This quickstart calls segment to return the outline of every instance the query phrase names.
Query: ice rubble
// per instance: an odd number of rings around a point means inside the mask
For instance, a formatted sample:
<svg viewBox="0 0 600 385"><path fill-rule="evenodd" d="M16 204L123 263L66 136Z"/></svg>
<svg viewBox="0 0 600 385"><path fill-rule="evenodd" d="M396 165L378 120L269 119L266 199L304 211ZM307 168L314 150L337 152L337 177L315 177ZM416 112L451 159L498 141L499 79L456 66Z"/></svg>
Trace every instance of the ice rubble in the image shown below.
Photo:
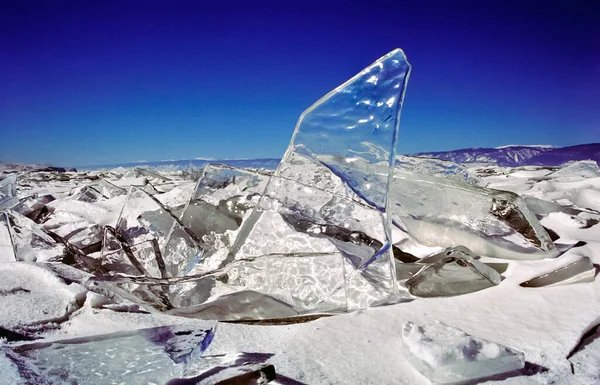
<svg viewBox="0 0 600 385"><path fill-rule="evenodd" d="M171 179L138 167L123 172L119 184L131 186L114 226L78 228L59 238L77 265L98 276L89 281L90 287L106 287L126 299L164 311L202 318L216 315L226 319L287 317L305 314L344 311L397 302L413 296L446 296L464 294L496 285L502 280L496 271L474 258L475 254L503 258L532 259L556 256L555 247L545 230L517 194L478 187L478 178L461 166L440 160L395 156L400 112L410 68L401 50L394 50L315 103L301 115L285 155L274 173L244 170L222 165L207 165L187 204L176 215L153 196L159 193L146 178L162 183ZM476 254L458 248L411 264L397 261L403 244L393 245L392 224L422 244L445 247L466 246ZM99 202L122 195L123 189L100 178L71 191L72 199ZM101 253L88 256L96 251L102 237Z"/></svg>
<svg viewBox="0 0 600 385"><path fill-rule="evenodd" d="M3 184L26 196L2 214L0 226L0 255L4 261L52 259L92 273L62 284L46 304L36 322L63 320L85 300L90 307L137 312L136 303L151 311L204 319L261 319L288 318L317 313L335 313L422 297L442 297L466 294L500 285L503 271L486 257L509 259L540 259L559 255L551 238L535 217L553 229L559 224L588 230L590 240L597 239L596 172L592 164L573 164L567 174L554 170L524 169L506 177L503 170L476 172L450 162L394 155L399 115L410 68L400 50L393 51L332 92L302 114L284 158L275 173L216 165L207 165L195 187L175 187L173 180L190 175L165 175L145 169L63 175L45 174L19 175L19 180L27 180L19 190L14 182ZM454 337L444 345L476 347L471 358L450 354L433 366L417 352L412 362L429 377L445 381L477 377L522 367L523 356L507 348L446 329L442 334ZM595 267L587 257L559 267L521 277L513 286L537 287L594 280ZM48 363L70 366L51 346L37 346L11 357L16 360L26 359L41 374ZM56 345L71 353L86 349L94 356L110 338L91 341L61 342ZM531 194L524 199L512 192L495 190L511 178L535 178L527 187ZM195 376L220 362L208 359L194 361L195 368L183 375ZM13 301L38 288L10 285L5 288ZM21 277L47 276L23 262L10 263L25 271ZM182 375L163 354L164 376ZM554 202L540 201L538 191L555 188ZM427 327L406 337L407 347L415 333L427 340L434 329ZM87 376L86 368L71 368L65 376ZM127 348L136 351L149 342L130 334L137 343ZM464 370L468 375L451 377L444 370ZM420 253L410 254L407 245L421 244ZM48 180L54 181L51 189L40 188ZM261 367L249 375L255 375L267 369ZM430 344L430 352L441 352Z"/></svg>

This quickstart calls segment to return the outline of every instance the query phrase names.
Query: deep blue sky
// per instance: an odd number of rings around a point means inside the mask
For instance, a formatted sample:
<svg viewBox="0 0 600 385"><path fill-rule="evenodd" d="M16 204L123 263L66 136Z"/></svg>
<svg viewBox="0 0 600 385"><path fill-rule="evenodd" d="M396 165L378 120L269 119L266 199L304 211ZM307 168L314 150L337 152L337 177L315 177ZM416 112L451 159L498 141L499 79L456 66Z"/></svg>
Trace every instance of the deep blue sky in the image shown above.
<svg viewBox="0 0 600 385"><path fill-rule="evenodd" d="M402 118L399 151L405 153L472 147L492 147L508 144L550 144L558 146L600 141L600 3L596 1L368 1L337 3L325 2L230 2L176 1L23 1L2 1L0 7L0 160L7 162L40 162L61 165L87 165L142 160L180 159L198 157L279 157L284 153L299 114L320 97L393 48L403 48L413 66Z"/></svg>

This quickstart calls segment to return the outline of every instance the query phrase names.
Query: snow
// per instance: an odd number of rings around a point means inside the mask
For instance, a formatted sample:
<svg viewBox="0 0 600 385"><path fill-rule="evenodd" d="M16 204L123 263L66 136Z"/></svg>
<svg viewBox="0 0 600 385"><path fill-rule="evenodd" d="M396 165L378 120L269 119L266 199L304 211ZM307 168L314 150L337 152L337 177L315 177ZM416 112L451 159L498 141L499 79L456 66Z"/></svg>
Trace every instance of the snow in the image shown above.
<svg viewBox="0 0 600 385"><path fill-rule="evenodd" d="M587 256L596 265L600 265L600 224L593 224L600 216L595 210L600 211L600 176L594 176L594 166L569 165L557 171L546 168L492 168L495 174L480 174L481 184L494 188L501 188L580 210L578 215L552 211L541 219L542 225L558 233L561 242L573 244L585 240L585 245L572 248L555 259L531 260L505 260L483 256L480 261L509 264L499 285L467 295L441 298L424 298L389 306L372 308L318 319L310 322L282 325L257 325L221 322L215 338L205 354L209 356L244 352L266 354L280 376L279 383L286 383L327 384L350 383L379 384L389 383L417 385L430 383L403 356L402 330L404 324L429 325L438 321L449 327L458 329L475 339L488 341L477 353L483 357L494 357L502 345L523 353L526 361L526 370L486 380L484 384L599 384L600 339L594 329L600 322L600 281L535 288L520 287L521 283ZM55 272L46 265L20 262L0 262L0 326L11 330L35 333L43 341L49 341L151 327L195 322L189 319L113 301L84 287L86 274L66 271ZM57 181L44 187L37 186L35 191L51 191L62 194L47 205L56 211L44 225L63 235L85 224L97 223L114 225L126 197L122 196L94 203L74 201L67 196L72 184ZM189 181L174 180L171 191L155 196L167 207L177 207L187 202L195 184ZM4 353L12 344L0 341L0 377L3 383L18 383L16 368ZM440 248L422 246L412 239L395 237L395 243L405 251L421 257L439 252ZM442 350L428 358L430 364L439 365L459 359ZM567 359L588 331L587 343Z"/></svg>

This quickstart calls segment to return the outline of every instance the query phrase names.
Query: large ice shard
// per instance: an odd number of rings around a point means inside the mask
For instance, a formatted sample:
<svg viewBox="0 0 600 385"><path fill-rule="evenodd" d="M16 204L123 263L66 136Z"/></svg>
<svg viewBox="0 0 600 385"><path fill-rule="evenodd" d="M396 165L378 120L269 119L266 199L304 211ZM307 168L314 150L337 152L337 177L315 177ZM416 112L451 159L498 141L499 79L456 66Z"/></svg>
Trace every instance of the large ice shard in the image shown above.
<svg viewBox="0 0 600 385"><path fill-rule="evenodd" d="M455 384L521 369L525 366L525 362L523 353L493 342L469 335L460 330L445 325L441 323L433 323L421 326L407 321L402 328L403 353L408 360L418 371L435 384Z"/></svg>
<svg viewBox="0 0 600 385"><path fill-rule="evenodd" d="M555 257L559 254L550 237L524 202L518 195L510 192L490 189L462 182L455 179L429 175L396 167L390 191L390 214L395 225L412 236L419 242L428 246L454 247L462 245L467 247L476 254L509 259L535 259Z"/></svg>
<svg viewBox="0 0 600 385"><path fill-rule="evenodd" d="M420 261L424 265L422 269L407 280L405 284L411 294L418 297L431 297L452 296L470 293L497 285L501 282L501 278L497 271L479 261L467 250L463 248L452 248Z"/></svg>
<svg viewBox="0 0 600 385"><path fill-rule="evenodd" d="M286 153L249 218L242 226L229 256L224 262L246 258L252 259L252 264L262 265L261 256L268 253L279 255L282 271L314 269L321 260L331 274L330 283L319 296L318 305L341 294L347 308L358 308L397 301L398 295L388 218L385 214L388 203L388 187L394 165L400 114L410 69L403 52L398 49L389 53L343 84L323 97L301 115ZM273 287L283 289L282 284L273 282ZM329 306L336 306L337 299ZM304 311L315 305L311 303Z"/></svg>
<svg viewBox="0 0 600 385"><path fill-rule="evenodd" d="M153 274L154 266L144 265L146 272L134 277L115 276L99 279L98 283L108 285L129 299L151 303L158 308L189 308L189 313L208 314L211 307L235 309L227 318L270 318L320 312L333 312L394 302L400 299L392 253L389 219L386 214L389 181L394 165L400 113L410 69L402 50L394 50L318 101L301 115L287 151L274 175L222 166L208 166L181 216L181 223L193 233L199 249L177 262L179 269L166 277ZM131 246L147 241L150 233L167 234L159 219L163 214L149 204L125 204L136 210L124 209L115 231ZM133 290L161 288L162 298L149 300ZM134 187L127 201L153 199ZM261 310L251 315L244 303ZM170 231L166 244L173 243L174 232Z"/></svg>
<svg viewBox="0 0 600 385"><path fill-rule="evenodd" d="M216 326L212 323L204 325L182 325L168 326L96 336L85 337L59 341L17 346L7 355L16 363L22 377L30 383L73 384L147 384L167 384L172 378L192 377L201 373L192 371L187 368L200 360L214 337Z"/></svg>
<svg viewBox="0 0 600 385"><path fill-rule="evenodd" d="M143 261L139 261L149 276L166 278L179 276L187 274L193 267L197 261L200 250L194 235L183 226L179 219L173 216L160 202L144 191L132 185L115 227L116 234L124 240L128 247L141 247L145 249L150 249L149 242L155 241L157 248L153 248L154 257L149 256Z"/></svg>
<svg viewBox="0 0 600 385"><path fill-rule="evenodd" d="M10 248L12 247L14 259L18 261L34 262L38 260L47 260L62 255L63 251L62 245L58 245L39 225L18 213L9 210L9 211L0 212L1 242L0 248L9 255ZM11 245L7 244L10 240ZM8 232L8 238L5 236Z"/></svg>
<svg viewBox="0 0 600 385"><path fill-rule="evenodd" d="M17 175L18 174L14 173L9 175L0 181L0 210L10 208L14 206L19 203L17 196L16 190L17 182Z"/></svg>

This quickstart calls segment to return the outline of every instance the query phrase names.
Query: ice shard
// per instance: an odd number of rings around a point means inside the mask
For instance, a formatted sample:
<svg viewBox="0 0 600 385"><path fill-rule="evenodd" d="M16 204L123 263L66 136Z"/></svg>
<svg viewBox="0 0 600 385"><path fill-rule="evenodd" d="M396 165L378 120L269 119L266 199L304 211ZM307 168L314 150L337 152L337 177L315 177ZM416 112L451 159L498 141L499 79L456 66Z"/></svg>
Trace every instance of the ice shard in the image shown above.
<svg viewBox="0 0 600 385"><path fill-rule="evenodd" d="M122 176L122 179L129 179L133 178L146 177L156 181L167 181L171 179L164 176L155 171L139 167L133 167L125 172Z"/></svg>
<svg viewBox="0 0 600 385"><path fill-rule="evenodd" d="M588 257L582 257L573 262L533 278L520 284L523 287L535 288L549 286L563 285L576 283L593 282L596 274L596 268Z"/></svg>
<svg viewBox="0 0 600 385"><path fill-rule="evenodd" d="M100 251L102 247L103 235L103 228L99 225L92 225L91 227L79 228L64 236L64 239L74 246L78 247L84 254L89 254Z"/></svg>
<svg viewBox="0 0 600 385"><path fill-rule="evenodd" d="M224 165L211 165L206 166L201 177L198 181L189 202L185 207L181 216L182 223L195 234L200 244L202 256L193 272L206 272L220 267L234 243L243 221L247 219L258 202L269 180L270 175L262 172L238 169Z"/></svg>
<svg viewBox="0 0 600 385"><path fill-rule="evenodd" d="M132 247L144 244L143 249L150 250L149 242L155 240L158 247L153 251L154 257L145 252L145 262L141 264L152 277L174 277L187 274L197 262L200 251L195 236L183 226L179 219L173 216L170 211L148 193L136 187L132 186L120 214L115 228L116 234L124 240L128 247Z"/></svg>
<svg viewBox="0 0 600 385"><path fill-rule="evenodd" d="M20 200L18 204L11 209L39 224L44 222L52 212L46 204L55 200L55 198L51 195L45 195L39 196L36 194Z"/></svg>
<svg viewBox="0 0 600 385"><path fill-rule="evenodd" d="M127 190L117 186L110 182L104 179L99 179L87 185L92 187L98 191L104 196L110 199L118 196L127 194Z"/></svg>
<svg viewBox="0 0 600 385"><path fill-rule="evenodd" d="M63 251L62 245L58 245L39 225L27 218L13 211L5 211L0 214L2 217L2 231L1 248L5 250L9 250L6 237L7 232L12 245L13 253L15 260L19 261L34 262L38 260L47 260L62 255Z"/></svg>
<svg viewBox="0 0 600 385"><path fill-rule="evenodd" d="M134 277L113 276L99 279L130 299L149 303L158 308L173 306L173 311L204 313L213 305L239 311L227 317L246 317L248 309L239 305L248 300L261 309L259 318L272 318L284 315L342 311L395 302L400 299L391 247L389 219L386 215L388 183L394 164L400 112L410 69L402 50L394 50L322 98L301 115L287 152L274 175L222 166L207 167L181 217L181 223L193 233L199 247L193 260L179 261L179 270L165 278L150 274ZM149 204L127 204L136 210L124 209L116 229L130 246L148 238L150 233L167 234L159 219L163 214ZM151 301L131 291L130 287L162 290L163 298ZM149 195L134 188L127 200L141 199L148 201ZM167 243L172 244L174 232L170 231Z"/></svg>
<svg viewBox="0 0 600 385"><path fill-rule="evenodd" d="M200 360L214 337L216 327L215 323L168 326L58 341L25 345L14 347L9 355L20 370L20 375L30 383L75 384L134 384L148 383L165 384L174 378L190 377L201 373L192 371L187 368Z"/></svg>
<svg viewBox="0 0 600 385"><path fill-rule="evenodd" d="M17 182L17 173L10 174L0 181L0 210L10 208L14 206L19 203L17 196L16 190Z"/></svg>
<svg viewBox="0 0 600 385"><path fill-rule="evenodd" d="M341 295L347 308L359 308L397 301L398 297L388 218L385 214L388 203L388 187L394 165L400 113L410 69L403 52L398 49L389 53L340 86L323 97L301 115L286 153L249 218L241 226L236 241L224 263L245 259L253 260L248 265L262 265L261 256L267 253L278 255L282 271L311 268L321 259L332 274L331 285L319 294L318 306ZM310 312L310 307L321 308L310 301L302 303L303 311ZM327 306L332 309L340 305L337 299ZM283 288L280 283L273 282L273 288Z"/></svg>
<svg viewBox="0 0 600 385"><path fill-rule="evenodd" d="M408 321L402 327L403 354L417 370L434 384L451 384L460 383L521 369L526 365L523 353L514 350L505 346L467 334L462 331L445 325L441 323L433 323L420 326Z"/></svg>
<svg viewBox="0 0 600 385"><path fill-rule="evenodd" d="M101 201L109 199L93 187L89 186L85 186L75 189L72 193L71 199L91 203Z"/></svg>
<svg viewBox="0 0 600 385"><path fill-rule="evenodd" d="M518 195L510 192L490 189L462 182L455 179L429 175L396 167L390 191L391 208L390 213L394 224L424 245L431 246L453 247L462 245L467 247L478 255L511 259L536 259L556 257L558 253L550 237L524 202Z"/></svg>
<svg viewBox="0 0 600 385"><path fill-rule="evenodd" d="M501 278L497 271L474 258L467 248L451 248L419 262L426 265L421 270L406 280L405 284L411 294L418 297L439 297L460 295L477 291L497 285L501 282Z"/></svg>

